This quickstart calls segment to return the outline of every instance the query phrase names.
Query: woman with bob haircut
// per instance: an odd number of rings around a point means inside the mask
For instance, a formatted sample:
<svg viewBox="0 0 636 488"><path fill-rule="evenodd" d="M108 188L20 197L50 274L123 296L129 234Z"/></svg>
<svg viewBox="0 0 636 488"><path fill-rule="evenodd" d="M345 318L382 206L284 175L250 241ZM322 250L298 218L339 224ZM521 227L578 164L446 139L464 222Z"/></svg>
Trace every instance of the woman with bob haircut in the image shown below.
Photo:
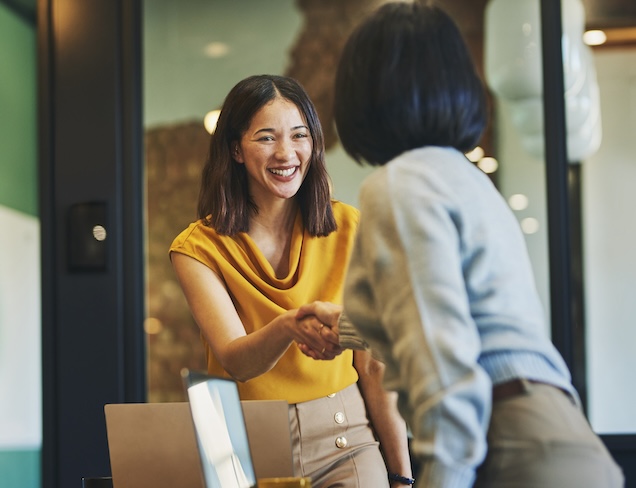
<svg viewBox="0 0 636 488"><path fill-rule="evenodd" d="M565 363L548 338L543 310L537 293L524 239L514 215L488 177L463 155L477 144L487 120L484 90L456 24L441 9L418 2L395 2L382 6L355 30L346 44L337 71L335 90L335 121L344 148L358 162L380 167L364 180L360 192L360 222L345 284L344 310L363 340L385 361L385 388L398 392L400 410L412 432L412 453L420 465L416 487L531 487L540 488L622 487L623 475L583 415ZM330 305L316 302L299 310L326 321ZM344 322L333 325L333 332L343 333Z"/></svg>
<svg viewBox="0 0 636 488"><path fill-rule="evenodd" d="M260 75L245 78L233 87L223 104L215 132L211 136L209 154L202 173L197 220L177 236L169 249L172 263L204 342L209 374L237 379L241 400L286 400L289 404L295 475L311 477L313 487L388 487L387 469L410 471L406 427L397 410L395 393L389 394L382 389L382 365L365 352L320 346L315 358L331 361L316 361L304 355L299 346L318 348L324 325L314 318L296 319L297 307L318 299L341 311L343 283L359 217L355 208L332 199L325 163L322 129L313 104L299 83L288 77Z"/></svg>

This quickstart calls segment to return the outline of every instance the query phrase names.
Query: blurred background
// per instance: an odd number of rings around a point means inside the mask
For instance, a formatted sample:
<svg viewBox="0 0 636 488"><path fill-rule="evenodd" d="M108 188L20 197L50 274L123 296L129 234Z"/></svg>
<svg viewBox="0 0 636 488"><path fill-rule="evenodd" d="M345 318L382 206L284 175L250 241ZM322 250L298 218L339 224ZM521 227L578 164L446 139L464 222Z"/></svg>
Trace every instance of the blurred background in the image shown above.
<svg viewBox="0 0 636 488"><path fill-rule="evenodd" d="M184 401L179 369L205 370L205 360L199 336L169 262L167 250L174 237L194 219L201 172L215 113L233 84L253 73L291 74L304 85L317 106L326 136L328 169L333 180L334 197L356 206L359 183L371 170L357 166L344 153L337 140L331 116L332 83L339 52L350 30L371 10L384 0L147 0L141 3L142 75L144 246L145 307L143 325L146 348L147 401ZM590 132L568 149L578 157L571 161L568 172L572 221L575 296L572 306L577 344L577 376L592 426L601 434L633 434L636 430L636 396L630 374L636 367L634 348L636 341L636 258L632 250L636 237L635 201L636 157L636 3L632 0L563 0L563 20L569 25L563 46L566 72L584 75L566 79L575 104L571 111ZM38 173L38 5L35 0L0 0L0 315L0 477L2 486L31 487L40 486L40 457L42 446L42 390L40 274L40 224ZM549 324L550 304L545 163L541 154L542 123L541 89L531 84L540 78L540 46L536 46L538 1L504 0L518 6L519 18L508 18L508 30L501 28L502 2L495 0L438 0L438 4L454 16L466 38L490 94L491 122L478 149L468 157L488 174L516 214L525 236ZM509 82L523 93L513 98L492 77L496 67L512 66L525 76ZM502 48L513 46L518 35L525 40L516 54ZM72 1L58 2L59 9L70 8ZM538 53L538 66L529 55Z"/></svg>

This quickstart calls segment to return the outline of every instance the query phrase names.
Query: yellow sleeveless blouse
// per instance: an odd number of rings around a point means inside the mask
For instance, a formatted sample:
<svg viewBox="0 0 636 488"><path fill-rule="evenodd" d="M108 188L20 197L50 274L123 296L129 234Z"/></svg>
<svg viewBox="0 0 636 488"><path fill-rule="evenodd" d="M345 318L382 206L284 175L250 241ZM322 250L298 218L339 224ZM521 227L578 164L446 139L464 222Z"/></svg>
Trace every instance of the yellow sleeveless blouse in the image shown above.
<svg viewBox="0 0 636 488"><path fill-rule="evenodd" d="M213 228L204 225L201 220L193 223L175 238L169 251L185 254L206 265L221 277L235 305L240 318L248 334L265 326L277 316L286 311L316 300L342 304L343 283L353 244L359 217L358 209L334 200L332 204L338 230L325 237L312 237L304 229L300 212L296 216L291 244L289 274L281 279L276 278L274 270L248 235L242 232L233 237L219 235ZM307 357L292 343L273 369L238 386L242 400L284 399L291 403L309 401L341 390L357 381L358 376L353 364L353 354L349 349L331 361L317 361ZM209 375L229 376L218 363L203 335Z"/></svg>

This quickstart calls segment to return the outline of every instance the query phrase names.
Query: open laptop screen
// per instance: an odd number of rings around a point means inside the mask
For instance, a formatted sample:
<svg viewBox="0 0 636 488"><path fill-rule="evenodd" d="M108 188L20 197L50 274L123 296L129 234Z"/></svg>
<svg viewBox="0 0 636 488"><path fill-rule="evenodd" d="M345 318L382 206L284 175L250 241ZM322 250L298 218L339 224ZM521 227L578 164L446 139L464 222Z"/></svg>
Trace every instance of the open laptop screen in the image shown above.
<svg viewBox="0 0 636 488"><path fill-rule="evenodd" d="M256 486L256 480L237 384L231 379L210 376L185 369L182 373L191 411L201 459L203 472L207 488L250 488Z"/></svg>

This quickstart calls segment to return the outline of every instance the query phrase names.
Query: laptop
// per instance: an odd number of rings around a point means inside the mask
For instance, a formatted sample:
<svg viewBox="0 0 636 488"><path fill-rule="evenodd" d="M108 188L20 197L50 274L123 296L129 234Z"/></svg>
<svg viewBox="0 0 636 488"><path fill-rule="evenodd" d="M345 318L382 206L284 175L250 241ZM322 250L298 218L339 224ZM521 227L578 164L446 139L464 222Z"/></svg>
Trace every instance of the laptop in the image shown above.
<svg viewBox="0 0 636 488"><path fill-rule="evenodd" d="M114 488L172 488L179 486L198 488L206 488L199 449L189 402L172 403L105 404L105 413L112 475ZM236 397L231 391L237 386L232 380L218 379L231 384L228 392L222 392L234 400L234 405L223 409L237 413L225 416L237 421L243 420L248 439L249 452L256 479L293 476L293 466L287 402L283 400L269 401L243 401L236 407Z"/></svg>
<svg viewBox="0 0 636 488"><path fill-rule="evenodd" d="M188 398L199 451L199 455L206 488L256 488L257 481L245 423L241 408L237 384L229 379L209 376L205 374L186 370L182 370L182 377Z"/></svg>
<svg viewBox="0 0 636 488"><path fill-rule="evenodd" d="M283 400L250 400L241 402L253 464L257 479L284 477L293 477L294 473L291 437L289 422L288 403Z"/></svg>
<svg viewBox="0 0 636 488"><path fill-rule="evenodd" d="M184 402L178 403L146 403L108 404L104 406L113 488L166 488L179 486L197 488L205 488L192 420L188 404Z"/></svg>

